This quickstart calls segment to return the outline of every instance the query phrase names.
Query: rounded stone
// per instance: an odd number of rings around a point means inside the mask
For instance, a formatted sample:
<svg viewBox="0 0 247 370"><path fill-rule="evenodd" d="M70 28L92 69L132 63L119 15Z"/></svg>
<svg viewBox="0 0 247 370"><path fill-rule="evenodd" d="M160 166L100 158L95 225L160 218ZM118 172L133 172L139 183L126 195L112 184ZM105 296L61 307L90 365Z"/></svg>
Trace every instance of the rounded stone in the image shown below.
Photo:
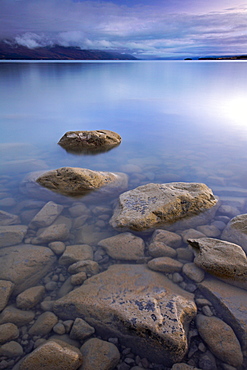
<svg viewBox="0 0 247 370"><path fill-rule="evenodd" d="M151 270L163 272L168 273L178 272L182 270L182 267L184 265L180 262L174 259L167 257L157 257L159 258L155 258L148 262L148 266Z"/></svg>
<svg viewBox="0 0 247 370"><path fill-rule="evenodd" d="M49 333L50 333L54 326L58 321L58 319L56 315L52 312L49 312L49 311L42 314L41 314L33 325L29 330L29 334L32 336L38 335L39 336L43 336Z"/></svg>
<svg viewBox="0 0 247 370"><path fill-rule="evenodd" d="M16 339L19 337L19 331L18 327L14 324L10 323L8 323L0 325L0 344Z"/></svg>

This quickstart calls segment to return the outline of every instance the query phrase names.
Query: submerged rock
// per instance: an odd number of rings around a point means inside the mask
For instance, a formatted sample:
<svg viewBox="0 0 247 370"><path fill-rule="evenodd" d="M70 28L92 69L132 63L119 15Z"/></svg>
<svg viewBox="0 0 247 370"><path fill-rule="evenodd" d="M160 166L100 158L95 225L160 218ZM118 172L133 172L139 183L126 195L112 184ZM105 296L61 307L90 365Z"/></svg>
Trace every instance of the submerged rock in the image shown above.
<svg viewBox="0 0 247 370"><path fill-rule="evenodd" d="M212 278L208 278L198 285L200 289L206 298L210 300L223 319L234 331L243 348L243 350L247 350L247 316L246 312L247 300L247 292L244 290L227 284L219 280ZM244 366L247 366L246 362Z"/></svg>
<svg viewBox="0 0 247 370"><path fill-rule="evenodd" d="M137 231L141 231L151 229L166 224L171 224L183 218L197 214L215 205L217 201L212 192L205 184L197 183L187 183L177 182L179 183L157 184L147 184L121 194L119 198L119 203L115 210L110 222L113 227L119 229L131 229Z"/></svg>
<svg viewBox="0 0 247 370"><path fill-rule="evenodd" d="M65 195L73 196L86 195L91 191L103 188L101 192L104 194L110 194L116 192L120 192L126 189L128 180L128 176L123 173L117 173L97 171L81 168L64 167L55 170L49 171L38 177L36 181L42 186L51 190L59 193Z"/></svg>
<svg viewBox="0 0 247 370"><path fill-rule="evenodd" d="M21 244L19 245L0 249L0 279L10 281L15 284L13 293L18 294L32 286L34 286L51 270L53 263L57 260L51 249L45 247L26 244Z"/></svg>
<svg viewBox="0 0 247 370"><path fill-rule="evenodd" d="M231 219L224 230L221 237L225 240L239 244L247 253L247 214L241 214Z"/></svg>
<svg viewBox="0 0 247 370"><path fill-rule="evenodd" d="M27 232L27 226L25 225L12 225L10 226L0 226L0 248L14 245L18 244L22 242Z"/></svg>
<svg viewBox="0 0 247 370"><path fill-rule="evenodd" d="M209 273L225 281L230 284L238 286L247 290L247 260L246 255L242 248L239 245L222 240L210 238L201 238L199 239L189 239L188 242L193 249L196 256L194 260L194 263Z"/></svg>
<svg viewBox="0 0 247 370"><path fill-rule="evenodd" d="M117 146L121 143L121 136L113 131L105 130L96 130L92 131L70 131L65 133L58 143L61 146L69 152L80 153L87 153L91 154L96 153L105 152Z"/></svg>
<svg viewBox="0 0 247 370"><path fill-rule="evenodd" d="M52 340L45 343L37 348L32 352L24 358L20 365L20 370L32 370L34 369L39 370L43 369L56 370L75 370L79 368L82 363L82 355L79 349L66 343L66 342L58 340Z"/></svg>
<svg viewBox="0 0 247 370"><path fill-rule="evenodd" d="M186 334L189 323L196 314L196 308L192 294L188 293L181 289L162 274L150 270L144 265L113 265L108 270L89 279L81 286L55 302L53 308L55 313L62 319L73 319L81 317L103 334L108 333L121 339L128 347L132 347L133 351L156 362L165 362L170 364L181 361L186 353L188 346Z"/></svg>

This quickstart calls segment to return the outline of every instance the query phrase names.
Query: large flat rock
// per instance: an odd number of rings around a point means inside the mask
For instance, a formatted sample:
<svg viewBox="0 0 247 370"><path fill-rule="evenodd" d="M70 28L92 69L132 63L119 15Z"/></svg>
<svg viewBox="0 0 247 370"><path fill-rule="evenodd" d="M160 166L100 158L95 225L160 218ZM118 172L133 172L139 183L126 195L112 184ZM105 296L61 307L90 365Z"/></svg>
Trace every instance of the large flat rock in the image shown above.
<svg viewBox="0 0 247 370"><path fill-rule="evenodd" d="M196 314L196 308L192 294L184 291L162 274L149 270L146 265L126 265L118 264L111 266L108 270L89 279L80 287L58 300L54 304L54 311L61 319L73 319L81 317L98 330L102 336L107 335L116 336L140 355L147 357L152 361L170 364L181 361L188 349L187 336L186 337L188 324Z"/></svg>
<svg viewBox="0 0 247 370"><path fill-rule="evenodd" d="M119 203L115 210L110 222L113 227L119 229L131 229L137 231L141 231L156 228L165 224L169 225L181 219L197 214L210 208L216 205L217 201L212 192L205 184L197 183L187 183L177 182L179 183L155 184L151 183L126 192L119 196Z"/></svg>
<svg viewBox="0 0 247 370"><path fill-rule="evenodd" d="M0 279L10 281L15 284L13 294L18 294L32 286L36 285L39 281L42 278L49 272L53 264L57 260L54 254L49 248L27 244L18 244L20 245L0 249Z"/></svg>

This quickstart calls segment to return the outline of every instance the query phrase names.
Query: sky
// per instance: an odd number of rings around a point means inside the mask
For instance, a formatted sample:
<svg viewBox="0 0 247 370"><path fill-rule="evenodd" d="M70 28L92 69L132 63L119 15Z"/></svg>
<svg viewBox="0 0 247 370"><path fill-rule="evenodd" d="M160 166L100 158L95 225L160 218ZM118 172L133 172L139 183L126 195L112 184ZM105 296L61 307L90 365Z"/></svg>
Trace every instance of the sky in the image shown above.
<svg viewBox="0 0 247 370"><path fill-rule="evenodd" d="M15 40L18 44L33 48L49 45L58 44L64 46L77 46L83 49L98 49L133 54L136 58L147 59L165 58L180 59L188 57L193 58L216 55L236 55L247 54L247 3L242 0L87 0L0 0L0 39Z"/></svg>

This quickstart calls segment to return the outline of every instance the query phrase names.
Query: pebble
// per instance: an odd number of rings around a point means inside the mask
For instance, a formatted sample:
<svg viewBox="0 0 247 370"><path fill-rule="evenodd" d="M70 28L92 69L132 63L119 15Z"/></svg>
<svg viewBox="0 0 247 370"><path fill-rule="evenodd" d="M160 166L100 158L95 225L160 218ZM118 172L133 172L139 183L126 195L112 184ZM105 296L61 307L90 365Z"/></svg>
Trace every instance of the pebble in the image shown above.
<svg viewBox="0 0 247 370"><path fill-rule="evenodd" d="M149 244L148 248L149 254L153 257L169 257L173 258L176 257L177 253L175 249L172 248L161 242L153 242Z"/></svg>
<svg viewBox="0 0 247 370"><path fill-rule="evenodd" d="M99 266L97 262L90 260L81 260L83 261L79 261L69 266L68 271L71 274L75 274L79 273L84 272L87 274L94 275L98 273L99 271Z"/></svg>
<svg viewBox="0 0 247 370"><path fill-rule="evenodd" d="M206 305L202 307L202 313L206 316L210 317L213 316L213 313L211 309L208 305Z"/></svg>
<svg viewBox="0 0 247 370"><path fill-rule="evenodd" d="M86 244L80 244L76 245L73 245L67 246L64 252L60 258L59 260L59 264L67 266L82 260L92 260L93 258L93 252L92 247Z"/></svg>
<svg viewBox="0 0 247 370"><path fill-rule="evenodd" d="M87 274L85 272L82 272L72 275L70 280L72 285L76 285L74 286L81 285L87 278Z"/></svg>
<svg viewBox="0 0 247 370"><path fill-rule="evenodd" d="M182 282L183 281L183 277L179 273L175 272L172 276L172 279L174 283L178 283L177 284Z"/></svg>
<svg viewBox="0 0 247 370"><path fill-rule="evenodd" d="M0 344L16 339L19 337L19 331L18 327L14 324L10 323L6 323L1 325L0 326Z"/></svg>
<svg viewBox="0 0 247 370"><path fill-rule="evenodd" d="M16 306L21 309L29 309L33 307L39 303L43 297L45 293L45 289L44 286L36 286L25 290L16 297Z"/></svg>
<svg viewBox="0 0 247 370"><path fill-rule="evenodd" d="M54 301L52 300L43 300L45 301L41 302L40 306L43 311L52 311L54 303Z"/></svg>
<svg viewBox="0 0 247 370"><path fill-rule="evenodd" d="M21 310L11 305L5 308L0 315L0 324L7 323L12 323L20 327L27 324L31 322L35 316L34 312L30 310L26 311L27 310Z"/></svg>
<svg viewBox="0 0 247 370"><path fill-rule="evenodd" d="M206 235L208 237L216 238L220 236L221 232L215 225L201 225L203 226L198 226L197 229L199 231Z"/></svg>
<svg viewBox="0 0 247 370"><path fill-rule="evenodd" d="M188 229L186 230L181 232L181 236L182 236L184 242L187 243L187 240L190 239L194 239L206 237L204 236L206 235L201 232L195 229Z"/></svg>
<svg viewBox="0 0 247 370"><path fill-rule="evenodd" d="M58 323L54 325L53 330L56 334L62 335L66 333L66 331L65 327L62 323Z"/></svg>
<svg viewBox="0 0 247 370"><path fill-rule="evenodd" d="M1 296L0 305L0 312L7 306L9 299L14 288L14 284L10 281L4 280L0 280L0 298Z"/></svg>
<svg viewBox="0 0 247 370"><path fill-rule="evenodd" d="M195 282L199 283L204 280L205 275L204 271L198 267L193 263L186 263L185 265L184 263L182 270L183 272L187 277Z"/></svg>
<svg viewBox="0 0 247 370"><path fill-rule="evenodd" d="M49 282L45 284L45 289L48 291L52 291L56 290L58 286L57 283L58 282L53 281L49 281Z"/></svg>
<svg viewBox="0 0 247 370"><path fill-rule="evenodd" d="M65 328L66 333L69 333L74 322L73 320L67 320L63 321L63 324Z"/></svg>
<svg viewBox="0 0 247 370"><path fill-rule="evenodd" d="M189 247L185 248L178 248L177 251L177 257L179 260L186 261L193 261L194 259L194 255L192 251Z"/></svg>

